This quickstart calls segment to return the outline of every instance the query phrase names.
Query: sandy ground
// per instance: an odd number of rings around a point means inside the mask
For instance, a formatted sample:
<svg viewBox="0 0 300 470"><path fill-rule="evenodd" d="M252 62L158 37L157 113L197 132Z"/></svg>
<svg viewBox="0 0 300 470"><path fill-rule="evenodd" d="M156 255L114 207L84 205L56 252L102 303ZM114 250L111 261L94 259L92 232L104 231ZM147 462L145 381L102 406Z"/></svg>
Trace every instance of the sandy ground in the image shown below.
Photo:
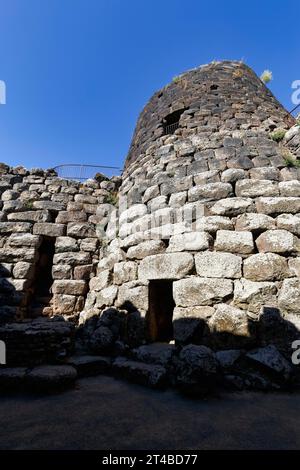
<svg viewBox="0 0 300 470"><path fill-rule="evenodd" d="M76 388L61 394L48 396L13 396L0 398L0 449L73 449L89 450L115 449L125 450L234 449L300 449L300 393L289 394L281 393L272 394L254 393L224 393L218 397L207 400L190 400L181 396L175 390L155 391L103 376L79 380Z"/></svg>

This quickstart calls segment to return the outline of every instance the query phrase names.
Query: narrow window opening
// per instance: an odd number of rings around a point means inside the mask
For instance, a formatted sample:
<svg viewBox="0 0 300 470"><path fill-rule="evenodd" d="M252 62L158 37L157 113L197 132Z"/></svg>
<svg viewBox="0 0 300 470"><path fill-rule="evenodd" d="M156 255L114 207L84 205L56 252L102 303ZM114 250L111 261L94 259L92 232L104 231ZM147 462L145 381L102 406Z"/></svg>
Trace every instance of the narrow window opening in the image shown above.
<svg viewBox="0 0 300 470"><path fill-rule="evenodd" d="M182 109L175 111L164 118L163 121L164 134L174 134L175 131L179 128L179 124L180 118L183 113L186 109Z"/></svg>
<svg viewBox="0 0 300 470"><path fill-rule="evenodd" d="M32 288L32 294L30 308L30 316L36 317L47 313L46 309L50 306L52 298L51 288L53 283L52 271L54 252L55 254L55 239L50 237L43 237L43 239L38 252L38 256L35 269L34 278L34 282Z"/></svg>
<svg viewBox="0 0 300 470"><path fill-rule="evenodd" d="M169 280L156 280L154 281L150 281L149 286L149 302L148 325L149 340L153 342L170 342L173 338L173 326L172 322L175 303L173 297L173 282Z"/></svg>

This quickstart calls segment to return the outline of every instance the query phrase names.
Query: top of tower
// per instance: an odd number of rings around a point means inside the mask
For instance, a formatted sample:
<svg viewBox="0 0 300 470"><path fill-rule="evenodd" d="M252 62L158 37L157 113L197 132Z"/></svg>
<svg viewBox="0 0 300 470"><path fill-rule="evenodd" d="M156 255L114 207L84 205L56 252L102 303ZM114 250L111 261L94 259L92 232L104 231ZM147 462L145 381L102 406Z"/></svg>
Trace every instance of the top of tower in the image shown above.
<svg viewBox="0 0 300 470"><path fill-rule="evenodd" d="M179 138L185 138L191 135L207 135L207 133L255 129L269 132L278 127L288 128L294 124L294 120L250 67L241 62L233 61L223 61L221 62L213 62L188 71L174 78L172 82L154 94L142 111L138 120L125 164L125 168L142 158L151 145L164 136L168 137L170 133Z"/></svg>

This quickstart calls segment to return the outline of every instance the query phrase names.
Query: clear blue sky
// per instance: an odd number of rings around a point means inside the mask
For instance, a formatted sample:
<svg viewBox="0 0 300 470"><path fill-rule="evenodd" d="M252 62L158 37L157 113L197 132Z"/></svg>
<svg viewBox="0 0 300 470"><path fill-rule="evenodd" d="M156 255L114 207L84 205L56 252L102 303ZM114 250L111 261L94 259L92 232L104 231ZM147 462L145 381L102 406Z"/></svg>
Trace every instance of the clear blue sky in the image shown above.
<svg viewBox="0 0 300 470"><path fill-rule="evenodd" d="M153 92L165 85L176 75L188 69L213 60L228 59L242 59L259 74L265 69L271 69L275 78L270 87L279 100L291 110L291 82L300 78L300 56L298 35L299 3L295 0L278 1L270 0L233 1L169 0L0 0L0 80L5 80L7 87L7 105L0 105L0 160L15 165L51 167L63 163L83 163L122 166L127 152L138 114Z"/></svg>

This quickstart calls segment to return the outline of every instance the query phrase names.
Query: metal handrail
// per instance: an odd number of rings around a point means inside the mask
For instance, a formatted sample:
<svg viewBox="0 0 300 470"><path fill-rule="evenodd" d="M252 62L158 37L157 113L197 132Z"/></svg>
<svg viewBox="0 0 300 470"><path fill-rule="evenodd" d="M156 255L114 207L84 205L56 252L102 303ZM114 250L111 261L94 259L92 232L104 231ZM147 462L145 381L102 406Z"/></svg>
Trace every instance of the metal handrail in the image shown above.
<svg viewBox="0 0 300 470"><path fill-rule="evenodd" d="M97 172L101 172L105 170L104 172L106 176L113 176L114 173L120 174L121 170L119 167L99 165L81 164L61 164L53 168L57 173L59 177L66 179L82 181L89 179L94 177ZM117 170L115 171L106 171L108 170Z"/></svg>

